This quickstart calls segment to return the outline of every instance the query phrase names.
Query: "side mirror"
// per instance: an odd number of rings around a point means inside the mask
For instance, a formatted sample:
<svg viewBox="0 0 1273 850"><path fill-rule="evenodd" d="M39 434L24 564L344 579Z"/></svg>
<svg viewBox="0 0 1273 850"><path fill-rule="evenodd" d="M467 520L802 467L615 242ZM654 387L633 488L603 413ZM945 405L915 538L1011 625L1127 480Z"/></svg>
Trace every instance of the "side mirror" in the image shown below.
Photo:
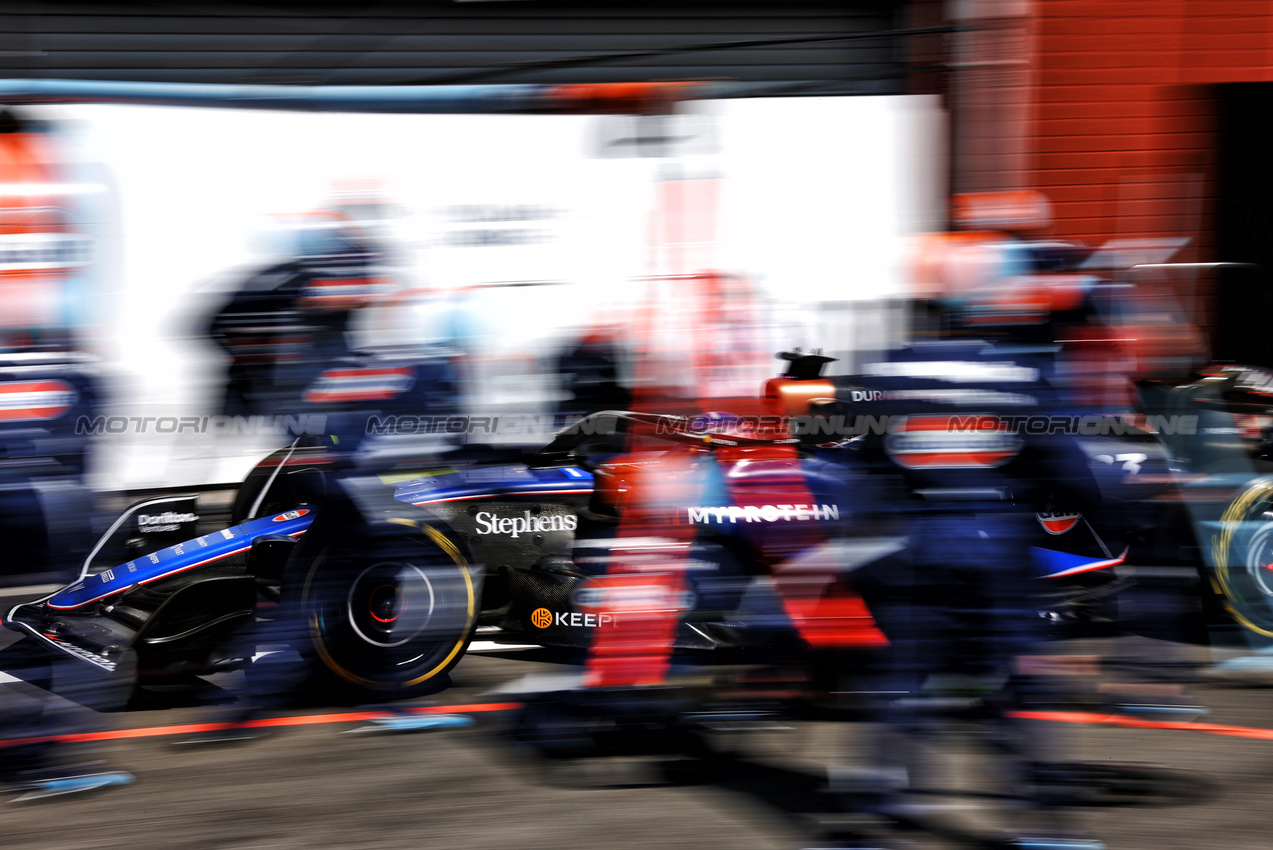
<svg viewBox="0 0 1273 850"><path fill-rule="evenodd" d="M788 367L781 377L797 380L812 380L821 378L824 366L833 362L837 362L838 358L822 355L821 349L806 353L798 349L791 351L782 352L776 355L780 359L788 362Z"/></svg>

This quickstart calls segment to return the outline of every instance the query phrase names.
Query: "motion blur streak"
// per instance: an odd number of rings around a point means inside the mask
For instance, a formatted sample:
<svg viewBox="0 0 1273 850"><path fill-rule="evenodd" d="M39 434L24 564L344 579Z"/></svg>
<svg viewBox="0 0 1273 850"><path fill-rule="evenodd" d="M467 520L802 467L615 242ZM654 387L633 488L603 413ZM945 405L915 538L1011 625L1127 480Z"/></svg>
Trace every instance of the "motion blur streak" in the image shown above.
<svg viewBox="0 0 1273 850"><path fill-rule="evenodd" d="M0 740L0 748L50 742L65 743L118 740L166 736L178 736L220 730L225 724L213 723L200 723L158 727L136 728L99 732ZM361 711L330 714L289 716L254 719L241 724L248 728L264 728L306 726L369 721L392 716L383 711ZM400 711L412 714L472 713L510 711L521 707L521 703L505 702L447 706L405 707Z"/></svg>

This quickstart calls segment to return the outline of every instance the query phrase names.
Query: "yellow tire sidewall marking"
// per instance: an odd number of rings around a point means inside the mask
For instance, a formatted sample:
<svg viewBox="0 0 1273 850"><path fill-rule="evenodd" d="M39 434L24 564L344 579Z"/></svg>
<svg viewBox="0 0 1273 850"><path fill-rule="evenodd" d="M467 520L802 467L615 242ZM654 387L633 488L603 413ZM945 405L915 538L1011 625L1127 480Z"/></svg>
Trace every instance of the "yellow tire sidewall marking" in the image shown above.
<svg viewBox="0 0 1273 850"><path fill-rule="evenodd" d="M424 532L452 561L460 570L465 582L467 602L467 614L465 627L459 639L440 663L426 673L398 685L387 686L360 676L347 669L332 657L322 640L317 613L311 613L309 620L311 641L325 666L343 679L357 685L373 689L384 689L388 687L410 687L428 680L447 667L468 641L476 612L475 590L468 563L458 548L443 534L431 526L423 526ZM302 598L303 604L309 600L311 581L328 554L324 551L315 560L307 575Z"/></svg>
<svg viewBox="0 0 1273 850"><path fill-rule="evenodd" d="M1233 601L1236 597L1230 574L1230 552L1237 532L1249 510L1256 502L1273 492L1273 480L1259 480L1251 485L1236 499L1231 503L1222 516L1220 534L1212 536L1212 559L1224 606L1231 616L1244 627L1263 636L1273 638L1273 631L1257 625L1237 610Z"/></svg>

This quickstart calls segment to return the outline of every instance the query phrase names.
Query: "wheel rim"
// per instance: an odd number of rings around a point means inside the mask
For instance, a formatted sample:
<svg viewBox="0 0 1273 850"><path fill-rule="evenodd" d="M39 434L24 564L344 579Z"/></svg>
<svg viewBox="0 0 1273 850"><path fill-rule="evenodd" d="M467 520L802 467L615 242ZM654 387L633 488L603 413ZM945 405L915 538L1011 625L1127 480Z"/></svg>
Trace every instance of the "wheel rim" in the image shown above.
<svg viewBox="0 0 1273 850"><path fill-rule="evenodd" d="M360 639L375 647L390 648L402 646L417 637L428 628L437 601L433 584L425 573L415 565L387 562L366 567L352 582L346 599L346 609L350 624Z"/></svg>
<svg viewBox="0 0 1273 850"><path fill-rule="evenodd" d="M1248 574L1252 579L1255 587L1268 603L1273 604L1273 515L1266 512L1262 517L1270 522L1259 529L1253 536L1247 547L1245 562Z"/></svg>

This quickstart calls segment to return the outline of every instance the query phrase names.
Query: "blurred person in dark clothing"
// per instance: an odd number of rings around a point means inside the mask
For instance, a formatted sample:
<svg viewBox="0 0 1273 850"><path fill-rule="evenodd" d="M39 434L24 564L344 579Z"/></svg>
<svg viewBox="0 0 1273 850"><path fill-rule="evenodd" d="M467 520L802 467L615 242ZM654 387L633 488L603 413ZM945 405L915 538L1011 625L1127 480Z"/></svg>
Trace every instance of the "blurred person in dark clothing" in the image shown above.
<svg viewBox="0 0 1273 850"><path fill-rule="evenodd" d="M908 541L905 556L857 569L851 578L890 644L873 690L877 693L874 715L880 727L873 765L853 779L851 771L839 779L850 808L904 823L922 822L929 813L911 792L934 787L922 754L952 720L974 720L986 730L994 771L1003 785L1021 795L1029 813L1017 829L1050 832L1054 846L1084 848L1095 846L1070 836L1067 821L1033 785L1033 769L1055 759L1045 733L1011 717L1017 702L1039 698L1054 686L1046 677L1024 675L1016 660L1041 653L1047 623L1040 616L1031 546L1038 532L1037 514L1056 497L1089 510L1100 498L1086 461L1064 434L1019 435L1003 427L1000 416L1027 408L1034 416L1057 410L1062 399L1044 378L1046 365L1040 358L978 342L949 341L892 352L865 367L867 374L849 379L866 394L879 416L901 416L889 433L868 436L853 446L829 451L853 453L856 466L871 470L874 497L860 500L859 522L898 523ZM951 410L969 409L955 399L975 405L974 427L952 425Z"/></svg>
<svg viewBox="0 0 1273 850"><path fill-rule="evenodd" d="M1108 393L1093 400L1089 377L1077 378L1058 339L1072 337L1065 329L1099 323L1100 280L1072 272L1085 252L1051 244L1040 246L1012 235L955 234L944 261L930 264L926 338L910 347L885 353L863 367L864 374L840 380L859 391L853 413L896 418L888 433L867 435L847 449L875 481L893 481L859 518L902 523L908 542L906 557L855 571L852 579L890 643L886 663L873 684L878 734L868 768L842 772L836 781L850 809L903 825L930 824L936 809L919 792L941 787L925 754L953 721L969 721L980 727L994 777L1020 804L1006 835L987 843L1022 848L1096 848L1102 845L1081 835L1057 770L1055 731L1014 716L1018 708L1060 701L1063 684L1039 658L1049 635L1040 607L1035 545L1043 518L1058 510L1083 518L1102 551L1074 570L1100 569L1127 556L1123 540L1104 542L1093 526L1125 527L1136 518L1137 506L1116 496L1131 470L1125 465L1094 463L1073 428L1023 426L1021 422L1071 422L1075 414L1107 413ZM871 837L848 846L880 846Z"/></svg>
<svg viewBox="0 0 1273 850"><path fill-rule="evenodd" d="M558 404L558 414L564 418L585 416L592 413L608 410L626 410L631 402L631 393L622 383L624 353L617 328L598 327L589 330L577 340L563 348L555 360L555 372L560 378L566 397Z"/></svg>
<svg viewBox="0 0 1273 850"><path fill-rule="evenodd" d="M327 365L352 351L347 333L358 310L387 297L394 285L385 272L383 251L353 222L330 210L299 217L288 232L288 259L254 271L242 280L235 291L209 322L206 334L223 350L229 360L223 412L228 415L272 415L299 405L302 394Z"/></svg>

